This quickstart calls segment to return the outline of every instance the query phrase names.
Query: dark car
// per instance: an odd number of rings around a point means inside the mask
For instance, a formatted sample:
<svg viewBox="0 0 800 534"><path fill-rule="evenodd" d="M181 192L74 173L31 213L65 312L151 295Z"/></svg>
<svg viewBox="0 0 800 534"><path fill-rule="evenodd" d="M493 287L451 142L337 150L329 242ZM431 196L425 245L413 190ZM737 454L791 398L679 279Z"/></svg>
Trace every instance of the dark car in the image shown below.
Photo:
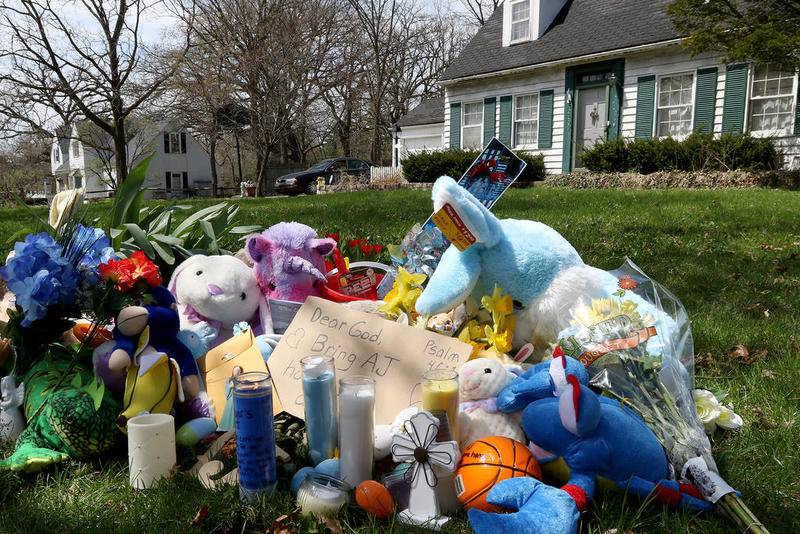
<svg viewBox="0 0 800 534"><path fill-rule="evenodd" d="M318 178L322 178L326 186L335 183L343 173L356 176L366 176L370 171L371 164L367 161L355 158L343 157L344 158L327 159L323 160L306 170L287 174L277 178L275 185L275 191L282 194L297 195L303 193L316 195Z"/></svg>

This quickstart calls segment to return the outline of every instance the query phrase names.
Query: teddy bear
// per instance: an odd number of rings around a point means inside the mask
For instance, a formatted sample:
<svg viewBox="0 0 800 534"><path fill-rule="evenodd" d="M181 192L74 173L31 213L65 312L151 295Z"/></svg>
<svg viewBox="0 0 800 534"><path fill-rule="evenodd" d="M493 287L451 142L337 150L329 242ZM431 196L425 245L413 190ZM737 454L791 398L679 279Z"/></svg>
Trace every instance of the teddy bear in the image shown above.
<svg viewBox="0 0 800 534"><path fill-rule="evenodd" d="M460 445L466 446L479 439L490 436L504 436L525 443L525 435L515 415L500 412L497 407L497 395L516 379L521 369L515 366L505 366L496 358L476 358L464 364L459 371L459 393L461 402L459 415Z"/></svg>
<svg viewBox="0 0 800 534"><path fill-rule="evenodd" d="M233 256L207 256L198 254L190 257L178 266L171 278L167 288L175 298L180 315L181 327L185 329L202 322L217 330L218 333L211 346L215 346L228 339L233 335L235 326L243 322L250 324L256 335L272 333L272 323L267 303L259 288L251 268L240 259Z"/></svg>

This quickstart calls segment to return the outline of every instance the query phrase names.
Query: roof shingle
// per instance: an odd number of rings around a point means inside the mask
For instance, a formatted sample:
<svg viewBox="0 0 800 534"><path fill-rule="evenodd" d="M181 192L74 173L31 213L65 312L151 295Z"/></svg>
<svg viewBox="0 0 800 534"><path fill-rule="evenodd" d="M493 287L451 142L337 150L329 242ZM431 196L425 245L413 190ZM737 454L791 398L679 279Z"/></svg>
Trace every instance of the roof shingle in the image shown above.
<svg viewBox="0 0 800 534"><path fill-rule="evenodd" d="M505 47L502 46L503 12L506 2L497 8L492 16L443 74L441 81L450 80L577 57L670 40L680 37L666 14L666 7L673 0L568 0L564 7L548 30L538 40Z"/></svg>
<svg viewBox="0 0 800 534"><path fill-rule="evenodd" d="M444 97L434 97L422 101L422 102L397 121L397 126L401 127L408 126L444 123Z"/></svg>

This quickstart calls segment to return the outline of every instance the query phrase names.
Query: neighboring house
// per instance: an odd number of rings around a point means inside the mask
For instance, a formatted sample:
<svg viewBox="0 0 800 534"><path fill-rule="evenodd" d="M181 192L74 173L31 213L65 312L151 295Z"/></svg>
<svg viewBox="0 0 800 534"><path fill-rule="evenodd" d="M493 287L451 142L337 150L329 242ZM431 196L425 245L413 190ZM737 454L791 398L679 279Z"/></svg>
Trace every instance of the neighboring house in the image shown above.
<svg viewBox="0 0 800 534"><path fill-rule="evenodd" d="M406 155L422 151L440 150L444 145L443 129L445 97L437 97L425 100L405 115L396 123L394 135L395 139L392 163L396 168Z"/></svg>
<svg viewBox="0 0 800 534"><path fill-rule="evenodd" d="M515 149L543 154L548 173L568 172L581 166L580 151L605 138L646 138L671 136L680 140L696 130L738 133L749 130L753 135L774 137L788 167L800 166L800 113L797 72L783 72L771 65L725 64L720 55L706 54L692 58L680 47L680 38L665 12L670 0L505 0L439 80L446 91L439 128L447 148L480 148L494 136ZM401 125L397 145L407 145L403 134L409 129ZM427 125L433 139L433 125Z"/></svg>
<svg viewBox="0 0 800 534"><path fill-rule="evenodd" d="M152 155L145 183L147 198L168 198L210 194L211 178L211 166L208 153L187 130L167 123L141 127L128 143L128 157L132 167L147 156ZM113 144L106 134L98 134L97 128L84 121L74 125L64 125L57 130L51 149L51 170L56 179L56 192L66 189L85 187L87 198L104 198L111 195L113 171Z"/></svg>

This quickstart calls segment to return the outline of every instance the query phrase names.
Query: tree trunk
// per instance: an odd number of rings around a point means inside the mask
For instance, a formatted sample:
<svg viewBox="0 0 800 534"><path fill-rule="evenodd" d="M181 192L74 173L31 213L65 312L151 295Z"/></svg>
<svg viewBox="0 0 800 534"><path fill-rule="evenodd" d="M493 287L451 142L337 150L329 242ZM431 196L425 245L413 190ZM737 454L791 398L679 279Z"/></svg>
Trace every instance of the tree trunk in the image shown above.
<svg viewBox="0 0 800 534"><path fill-rule="evenodd" d="M124 119L121 118L114 121L114 139L116 182L117 189L127 179L128 173L127 150L127 146L125 130Z"/></svg>
<svg viewBox="0 0 800 534"><path fill-rule="evenodd" d="M209 144L209 155L211 170L211 191L212 197L218 197L218 176L216 162L216 156L215 158L217 139L215 134L211 140Z"/></svg>

